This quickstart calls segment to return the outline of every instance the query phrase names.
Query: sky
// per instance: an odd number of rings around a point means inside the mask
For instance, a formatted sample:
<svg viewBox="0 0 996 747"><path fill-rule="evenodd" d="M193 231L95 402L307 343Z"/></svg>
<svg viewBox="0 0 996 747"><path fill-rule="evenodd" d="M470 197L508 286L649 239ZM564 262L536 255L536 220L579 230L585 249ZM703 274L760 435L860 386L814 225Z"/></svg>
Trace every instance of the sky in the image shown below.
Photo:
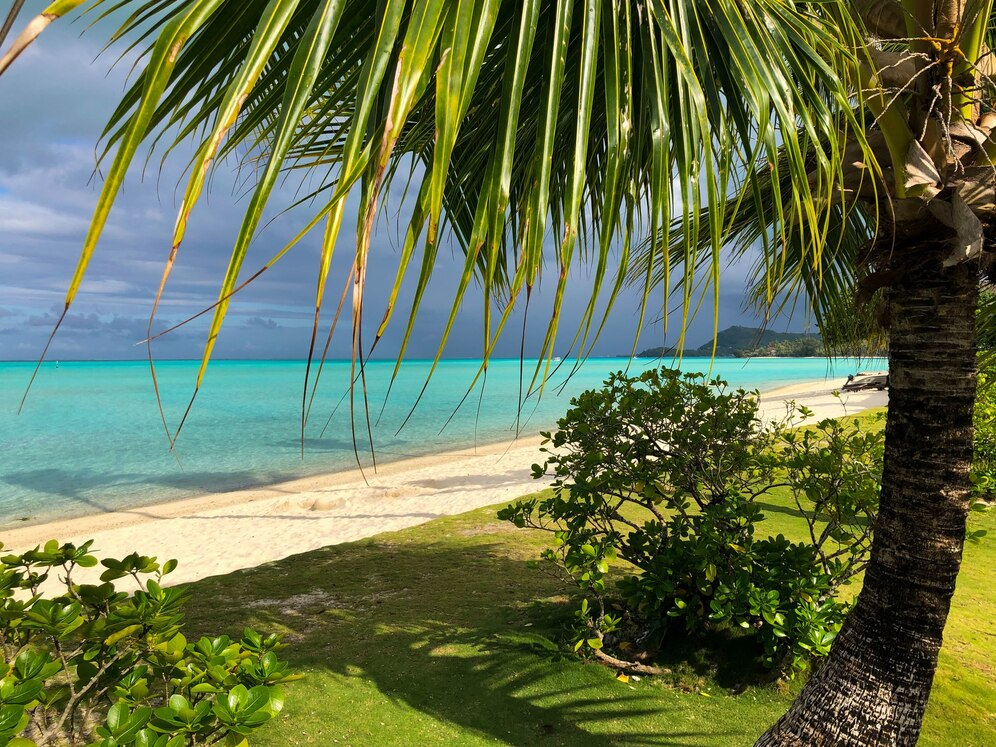
<svg viewBox="0 0 996 747"><path fill-rule="evenodd" d="M85 22L64 19L49 28L0 80L0 360L36 360L61 308L98 194L97 150L102 128L126 86L130 60L114 65L116 48L99 55L110 27L106 22L84 33ZM48 354L51 359L124 359L144 357L147 320L169 247L179 201L178 186L188 151L180 149L161 166L159 153L131 170L76 301ZM307 353L311 333L320 233L314 232L234 301L214 354L221 358L303 358ZM156 320L161 330L214 302L247 200L237 163L221 163L213 176L209 195L198 204ZM408 207L395 193L379 217L371 248L366 339L370 339L391 288ZM409 345L408 357L423 358L435 355L464 259L454 242L442 249L438 275L429 290ZM638 331L639 298L635 291L624 291L592 353L603 356L628 354L639 331L638 349L665 343L659 299ZM275 218L255 239L245 267L254 270L293 237L311 216L306 207L277 214L294 200L298 184L289 181L276 191L269 215ZM482 315L480 293L469 291L444 354L448 357L480 357L482 347ZM207 329L207 316L155 341L157 358L200 358ZM744 267L727 270L720 292L719 327L758 323L755 315L742 309ZM533 293L523 347L527 358L539 352L556 278L551 273ZM557 353L566 350L587 301L590 272L578 266L565 306ZM327 303L334 310L349 268L354 233L343 228L333 263ZM397 356L407 304L403 301L395 321L377 350L377 358ZM714 324L711 306L690 323L687 340L694 347L710 338ZM518 357L521 348L521 308L495 354ZM349 356L348 326L331 347L333 357ZM14 31L46 3L29 1ZM675 343L680 320L673 314L666 343ZM801 329L802 322L772 324L775 329Z"/></svg>

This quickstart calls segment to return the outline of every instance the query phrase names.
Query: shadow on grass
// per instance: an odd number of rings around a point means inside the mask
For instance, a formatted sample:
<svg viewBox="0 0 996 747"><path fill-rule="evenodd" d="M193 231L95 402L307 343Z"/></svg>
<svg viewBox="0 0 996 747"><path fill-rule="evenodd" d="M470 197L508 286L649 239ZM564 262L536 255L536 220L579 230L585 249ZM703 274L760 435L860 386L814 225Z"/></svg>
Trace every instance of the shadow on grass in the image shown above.
<svg viewBox="0 0 996 747"><path fill-rule="evenodd" d="M766 514L770 513L781 514L801 519L807 516L795 506L781 505L769 502L757 501L754 504Z"/></svg>
<svg viewBox="0 0 996 747"><path fill-rule="evenodd" d="M326 719L384 722L376 707L360 705L365 698L406 706L482 740L518 745L699 745L704 733L648 732L648 717L661 715L660 689L645 687L630 689L603 667L570 661L555 662L507 639L506 634L525 632L554 636L568 609L560 582L510 556L508 547L490 543L488 536L464 536L435 543L368 541L332 547L258 568L198 582L190 607L192 632L235 631L246 625L284 633L289 645L282 654L295 668L316 680L331 672L336 685L325 687L320 705ZM394 734L378 744L419 744L420 734ZM310 697L307 684L292 691L290 701ZM333 710L344 705L359 711L345 715ZM723 736L721 728L708 731L711 739ZM305 701L300 710L312 709Z"/></svg>
<svg viewBox="0 0 996 747"><path fill-rule="evenodd" d="M759 508L766 514L780 514L799 519L803 519L807 518L807 514L801 511L796 507L792 505L781 505L776 503L761 501L756 501L755 505ZM815 515L818 522L824 523L829 520L829 516L824 513L818 513ZM867 518L855 518L854 523L859 526L865 526L869 523Z"/></svg>
<svg viewBox="0 0 996 747"><path fill-rule="evenodd" d="M655 663L672 670L676 686L686 686L696 680L700 682L708 681L733 694L741 693L752 687L769 686L778 679L778 671L763 666L764 652L763 644L755 631L743 631L738 628L724 628L705 635L688 636L682 628L669 630L662 649L655 658Z"/></svg>

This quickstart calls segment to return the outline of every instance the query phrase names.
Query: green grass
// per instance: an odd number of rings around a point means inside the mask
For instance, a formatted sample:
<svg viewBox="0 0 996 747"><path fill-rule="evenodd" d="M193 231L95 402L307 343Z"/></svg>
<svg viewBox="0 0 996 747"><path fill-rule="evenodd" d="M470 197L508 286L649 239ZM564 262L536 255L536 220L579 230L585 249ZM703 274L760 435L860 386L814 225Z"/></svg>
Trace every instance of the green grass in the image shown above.
<svg viewBox="0 0 996 747"><path fill-rule="evenodd" d="M253 745L495 745L747 745L785 710L799 685L743 684L743 651L725 649L720 656L678 645L669 659L685 658L670 678L621 682L605 667L570 659L557 662L525 643L531 633L554 637L569 608L569 587L543 570L527 564L545 544L545 535L496 521L492 507L369 539L302 554L261 567L192 584L191 633L238 633L246 625L286 634L285 656L307 678L290 686L284 716L263 730ZM996 544L990 537L967 547L921 745L979 747L996 744L996 598L992 591ZM770 531L799 537L802 526L784 495L774 497L765 508ZM973 514L972 528L986 528L996 537L996 513Z"/></svg>

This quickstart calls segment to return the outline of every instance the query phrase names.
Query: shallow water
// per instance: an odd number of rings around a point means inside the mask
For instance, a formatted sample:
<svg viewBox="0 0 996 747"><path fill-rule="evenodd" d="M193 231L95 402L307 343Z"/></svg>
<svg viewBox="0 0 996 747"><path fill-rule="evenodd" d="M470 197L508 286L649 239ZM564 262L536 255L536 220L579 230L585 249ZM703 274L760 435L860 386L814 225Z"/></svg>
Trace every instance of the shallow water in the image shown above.
<svg viewBox="0 0 996 747"><path fill-rule="evenodd" d="M0 362L0 527L151 504L200 494L266 484L355 467L348 390L350 363L339 361L327 363L307 426L303 459L301 453L300 424L304 363L284 361L219 361L212 364L178 442L176 458L169 452L146 362L54 362L43 365L22 415L15 413L34 364ZM491 361L482 399L479 388L457 409L480 365L479 360L442 361L405 427L398 433L422 387L431 364L420 360L406 363L382 409L394 362L378 361L367 363L367 387L376 457L380 462L514 438L519 410L520 361ZM860 369L885 369L884 360L779 359L717 359L711 371L734 385L764 390L803 380L845 375ZM611 372L627 367L626 359L592 359L564 384L564 371L553 378L539 402L533 396L522 406L517 425L523 437L551 427L567 408L571 397L598 384ZM168 422L174 428L186 406L199 364L189 361L159 362L157 370ZM356 433L365 465L370 461L360 390L356 406ZM688 371L709 370L709 359L685 358L680 367ZM635 373L658 362L638 359L629 369ZM533 369L526 361L526 384Z"/></svg>

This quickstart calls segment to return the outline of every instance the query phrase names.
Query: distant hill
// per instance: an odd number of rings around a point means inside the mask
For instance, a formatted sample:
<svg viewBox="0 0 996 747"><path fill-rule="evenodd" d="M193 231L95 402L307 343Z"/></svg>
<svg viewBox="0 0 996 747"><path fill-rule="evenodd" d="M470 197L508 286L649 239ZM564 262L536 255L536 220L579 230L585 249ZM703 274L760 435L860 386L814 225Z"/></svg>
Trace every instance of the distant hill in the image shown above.
<svg viewBox="0 0 996 747"><path fill-rule="evenodd" d="M734 325L719 332L716 339L716 355L722 357L741 357L747 355L821 355L820 336L806 333L778 332L757 328ZM654 358L674 354L674 348L655 347L637 353L639 358ZM696 348L685 348L684 356L712 356L712 341L710 340Z"/></svg>

